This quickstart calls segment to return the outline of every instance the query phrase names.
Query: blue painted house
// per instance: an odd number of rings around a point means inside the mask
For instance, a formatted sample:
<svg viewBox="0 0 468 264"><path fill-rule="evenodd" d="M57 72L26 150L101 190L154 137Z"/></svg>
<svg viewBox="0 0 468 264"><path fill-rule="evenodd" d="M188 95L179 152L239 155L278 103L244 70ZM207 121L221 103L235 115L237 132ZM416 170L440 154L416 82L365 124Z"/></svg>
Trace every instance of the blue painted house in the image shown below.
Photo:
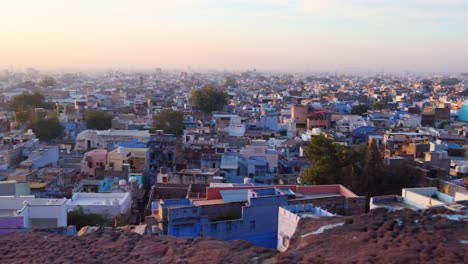
<svg viewBox="0 0 468 264"><path fill-rule="evenodd" d="M222 238L226 240L243 240L251 242L258 246L276 248L276 243L278 228L278 208L281 206L286 206L288 202L288 196L275 188L268 188L264 189L260 189L248 190L248 198L247 205L242 208L242 215L241 219L222 221L211 222L206 218L202 218L201 224L203 233L203 236L210 237Z"/></svg>
<svg viewBox="0 0 468 264"><path fill-rule="evenodd" d="M263 189L250 189L230 196L232 200L215 201L215 204L211 203L197 205L191 199L182 199L162 200L158 203L153 203L153 209L155 217L159 224L162 234L180 237L194 237L199 236L219 238L227 240L245 240L253 243L258 246L276 248L277 244L278 220L278 210L280 206L286 206L288 202L288 195L276 188L267 188ZM223 218L231 207L235 211L239 208L241 213L239 217L235 219L223 220L215 220ZM218 211L220 215L217 218L213 218L213 211Z"/></svg>

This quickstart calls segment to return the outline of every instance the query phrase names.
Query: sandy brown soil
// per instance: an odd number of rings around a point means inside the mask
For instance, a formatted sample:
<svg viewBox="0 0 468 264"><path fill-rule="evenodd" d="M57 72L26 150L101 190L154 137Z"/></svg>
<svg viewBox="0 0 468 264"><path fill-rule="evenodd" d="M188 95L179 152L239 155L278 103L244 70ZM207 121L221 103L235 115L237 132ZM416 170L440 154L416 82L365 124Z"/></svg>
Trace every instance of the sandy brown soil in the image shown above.
<svg viewBox="0 0 468 264"><path fill-rule="evenodd" d="M43 233L13 233L0 237L0 264L15 263L403 263L407 264L420 263L468 263L468 220L453 221L443 217L449 212L442 210L432 210L421 213L408 210L393 212L379 210L363 215L348 217L336 217L316 219L306 219L301 222L288 250L282 254L270 249L256 247L248 242L238 241L225 242L220 240L200 238L149 237L131 233L114 232L109 230L77 237L72 237ZM338 223L342 225L317 234L311 234L324 226Z"/></svg>

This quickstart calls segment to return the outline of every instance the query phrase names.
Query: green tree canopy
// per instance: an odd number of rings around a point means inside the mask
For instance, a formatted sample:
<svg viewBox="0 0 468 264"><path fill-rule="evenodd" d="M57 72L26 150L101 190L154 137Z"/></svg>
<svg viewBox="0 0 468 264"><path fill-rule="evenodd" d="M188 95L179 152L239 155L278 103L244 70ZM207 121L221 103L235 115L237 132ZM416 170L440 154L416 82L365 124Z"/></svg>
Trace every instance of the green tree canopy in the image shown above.
<svg viewBox="0 0 468 264"><path fill-rule="evenodd" d="M53 109L53 104L47 101L45 97L39 91L35 91L31 93L24 92L15 96L8 101L6 105L6 109L15 112L15 119L17 123L23 124L29 120L30 120L33 115L32 113L35 108Z"/></svg>
<svg viewBox="0 0 468 264"><path fill-rule="evenodd" d="M227 87L231 87L233 88L237 87L237 84L236 77L232 75L231 76L227 76L225 82L223 86L227 88Z"/></svg>
<svg viewBox="0 0 468 264"><path fill-rule="evenodd" d="M367 105L362 104L353 106L352 105L351 114L359 115L362 115L368 111L369 109L369 107Z"/></svg>
<svg viewBox="0 0 468 264"><path fill-rule="evenodd" d="M377 146L373 140L367 147L348 147L336 144L334 141L323 136L312 138L310 144L305 148L306 156L310 159L312 166L306 169L303 181L306 184L343 184L359 195L371 197L377 195L396 194L400 193L402 188L413 187L417 185L418 179L418 174L416 170L410 162L406 162L398 167L390 167L384 164Z"/></svg>
<svg viewBox="0 0 468 264"><path fill-rule="evenodd" d="M327 184L340 183L341 181L340 176L342 172L349 164L347 150L347 148L334 142L333 140L326 137L322 133L322 135L312 138L311 142L306 146L305 151L306 155L312 163L312 167L305 170L304 183L309 184Z"/></svg>
<svg viewBox="0 0 468 264"><path fill-rule="evenodd" d="M49 76L46 76L40 80L38 84L39 84L40 87L44 87L43 88L56 86L56 84L57 84L55 79L54 78Z"/></svg>
<svg viewBox="0 0 468 264"><path fill-rule="evenodd" d="M208 84L200 89L196 90L192 93L191 99L192 105L198 108L206 113L210 113L214 111L218 111L222 110L227 103L228 95L224 92L219 89L212 84Z"/></svg>
<svg viewBox="0 0 468 264"><path fill-rule="evenodd" d="M457 78L444 78L446 79L442 79L440 83L441 85L448 86L456 85L460 83L460 79L459 81Z"/></svg>
<svg viewBox="0 0 468 264"><path fill-rule="evenodd" d="M385 102L377 101L379 102L375 102L373 105L373 109L376 110L380 111L379 110L387 109L387 104Z"/></svg>
<svg viewBox="0 0 468 264"><path fill-rule="evenodd" d="M38 139L42 141L49 141L57 138L63 134L64 128L56 117L51 117L47 118L41 117L30 124L28 128L32 129Z"/></svg>
<svg viewBox="0 0 468 264"><path fill-rule="evenodd" d="M161 112L153 117L153 124L152 131L158 130L162 130L166 133L177 135L181 135L183 131L184 114L180 111L174 111L170 109L163 109Z"/></svg>
<svg viewBox="0 0 468 264"><path fill-rule="evenodd" d="M7 110L16 111L14 112L24 111L28 111L36 108L53 109L53 104L47 101L44 95L42 95L39 91L35 91L32 93L24 92L15 96L10 100L8 101L7 106Z"/></svg>
<svg viewBox="0 0 468 264"><path fill-rule="evenodd" d="M104 112L99 110L100 111L96 111L88 113L86 117L86 125L88 129L104 130L109 129L112 127L112 115L110 115Z"/></svg>
<svg viewBox="0 0 468 264"><path fill-rule="evenodd" d="M75 225L78 231L85 226L114 226L114 221L109 214L102 214L86 213L82 207L78 206L75 210L67 213L67 219L68 225Z"/></svg>

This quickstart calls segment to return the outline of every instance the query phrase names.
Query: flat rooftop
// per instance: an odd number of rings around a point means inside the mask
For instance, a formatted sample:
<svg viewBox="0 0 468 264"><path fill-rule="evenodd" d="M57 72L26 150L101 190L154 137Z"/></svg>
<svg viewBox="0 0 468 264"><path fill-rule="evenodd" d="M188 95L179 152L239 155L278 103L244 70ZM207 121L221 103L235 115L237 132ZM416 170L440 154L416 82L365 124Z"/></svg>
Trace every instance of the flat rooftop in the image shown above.
<svg viewBox="0 0 468 264"><path fill-rule="evenodd" d="M122 205L129 197L130 193L75 193L71 199L67 201L69 205Z"/></svg>
<svg viewBox="0 0 468 264"><path fill-rule="evenodd" d="M193 201L194 205L199 206L205 206L212 205L225 204L226 202L222 199L217 199L213 200L199 200Z"/></svg>

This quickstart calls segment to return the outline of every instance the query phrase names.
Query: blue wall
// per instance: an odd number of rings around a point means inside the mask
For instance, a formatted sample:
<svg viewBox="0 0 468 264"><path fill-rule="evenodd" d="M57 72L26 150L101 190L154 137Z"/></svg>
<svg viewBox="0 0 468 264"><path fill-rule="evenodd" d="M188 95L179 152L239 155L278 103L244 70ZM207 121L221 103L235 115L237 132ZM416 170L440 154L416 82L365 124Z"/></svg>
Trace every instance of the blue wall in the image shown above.
<svg viewBox="0 0 468 264"><path fill-rule="evenodd" d="M172 200L165 206L161 206L168 208L168 235L193 237L199 236L221 238L227 240L245 240L253 243L258 246L276 248L277 241L278 221L278 208L281 206L286 206L288 201L287 196L272 187L265 189L249 190L249 198L248 205L243 207L241 219L211 222L207 218L203 216L203 208L189 205L193 204L187 199Z"/></svg>

